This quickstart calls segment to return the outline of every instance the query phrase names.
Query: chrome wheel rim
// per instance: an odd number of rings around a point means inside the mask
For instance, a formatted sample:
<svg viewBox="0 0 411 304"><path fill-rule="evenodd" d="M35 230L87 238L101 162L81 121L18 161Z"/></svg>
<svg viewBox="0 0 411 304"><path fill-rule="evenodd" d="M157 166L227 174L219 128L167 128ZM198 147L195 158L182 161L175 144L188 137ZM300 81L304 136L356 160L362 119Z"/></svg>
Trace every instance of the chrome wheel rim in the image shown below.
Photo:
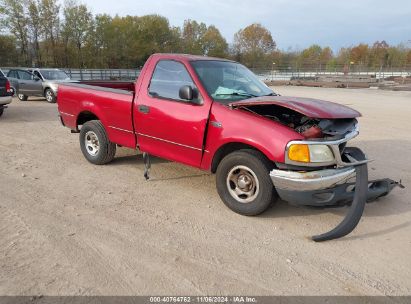
<svg viewBox="0 0 411 304"><path fill-rule="evenodd" d="M229 171L226 182L228 191L232 197L241 203L249 203L253 201L257 197L259 193L259 182L257 177L255 173L249 168L243 165L239 165L234 167Z"/></svg>
<svg viewBox="0 0 411 304"><path fill-rule="evenodd" d="M24 98L24 95L22 94L18 94L18 98L21 100L25 99Z"/></svg>
<svg viewBox="0 0 411 304"><path fill-rule="evenodd" d="M53 96L51 91L49 90L47 91L46 92L46 99L49 103L50 102L53 100Z"/></svg>
<svg viewBox="0 0 411 304"><path fill-rule="evenodd" d="M98 154L99 150L99 141L97 135L92 131L88 131L85 136L85 146L87 151L89 155L94 156L95 156Z"/></svg>

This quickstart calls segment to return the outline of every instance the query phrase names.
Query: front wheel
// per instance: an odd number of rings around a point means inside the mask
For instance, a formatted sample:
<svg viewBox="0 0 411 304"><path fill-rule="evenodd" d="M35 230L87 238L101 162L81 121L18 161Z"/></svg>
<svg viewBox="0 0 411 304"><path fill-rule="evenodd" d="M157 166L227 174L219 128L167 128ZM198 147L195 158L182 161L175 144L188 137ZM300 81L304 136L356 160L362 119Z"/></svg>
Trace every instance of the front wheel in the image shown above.
<svg viewBox="0 0 411 304"><path fill-rule="evenodd" d="M28 96L20 93L17 95L19 100L22 101L27 101L28 100Z"/></svg>
<svg viewBox="0 0 411 304"><path fill-rule="evenodd" d="M86 159L90 162L97 165L102 165L111 162L114 158L116 150L116 144L109 141L107 134L101 122L97 120L93 120L85 123L82 127L80 133L80 144L81 150Z"/></svg>
<svg viewBox="0 0 411 304"><path fill-rule="evenodd" d="M222 200L226 206L235 212L244 215L257 215L265 211L270 205L278 197L269 175L270 170L274 167L272 164L264 155L257 151L248 149L235 152L228 155L222 160L217 169L216 176L216 182L217 190Z"/></svg>
<svg viewBox="0 0 411 304"><path fill-rule="evenodd" d="M48 103L55 103L56 101L56 97L54 92L50 89L46 89L45 92L45 98Z"/></svg>

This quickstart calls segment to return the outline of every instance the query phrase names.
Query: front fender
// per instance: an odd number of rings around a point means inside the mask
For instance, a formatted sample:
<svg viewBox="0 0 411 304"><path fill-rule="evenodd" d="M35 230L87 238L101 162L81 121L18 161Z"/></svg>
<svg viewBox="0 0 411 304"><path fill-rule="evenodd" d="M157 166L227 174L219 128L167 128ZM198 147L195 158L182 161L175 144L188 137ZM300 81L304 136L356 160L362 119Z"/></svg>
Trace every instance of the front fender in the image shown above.
<svg viewBox="0 0 411 304"><path fill-rule="evenodd" d="M230 143L238 143L253 147L263 153L269 159L274 162L284 163L285 149L289 141L305 139L304 137L290 128L266 118L238 109L232 109L220 104L214 103L211 110L205 144L205 152L203 157L202 166L203 169L210 170L213 157L220 148Z"/></svg>

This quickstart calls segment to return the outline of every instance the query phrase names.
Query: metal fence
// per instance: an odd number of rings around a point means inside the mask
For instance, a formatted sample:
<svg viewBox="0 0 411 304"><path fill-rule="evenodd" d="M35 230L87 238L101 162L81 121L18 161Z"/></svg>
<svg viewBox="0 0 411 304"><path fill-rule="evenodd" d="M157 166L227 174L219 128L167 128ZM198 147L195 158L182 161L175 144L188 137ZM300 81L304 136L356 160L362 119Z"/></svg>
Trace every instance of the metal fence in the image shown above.
<svg viewBox="0 0 411 304"><path fill-rule="evenodd" d="M140 75L140 70L136 69L63 69L73 80L134 80Z"/></svg>
<svg viewBox="0 0 411 304"><path fill-rule="evenodd" d="M286 70L271 70L251 69L261 80L266 81L289 81L295 79L314 80L320 76L341 76L346 75L342 72L335 71L305 70L306 71L288 69ZM347 75L354 76L368 76L378 79L376 80L383 79L390 77L411 77L411 69L407 71L396 70L366 71L351 71L347 73Z"/></svg>
<svg viewBox="0 0 411 304"><path fill-rule="evenodd" d="M327 71L315 69L309 70L298 70L287 68L289 69L251 69L262 81L289 81L295 79L310 79L314 80L320 76L341 76L345 74L341 71ZM134 80L140 75L140 69L74 69L62 68L72 79L77 80ZM370 70L366 71L356 70L354 69L348 72L348 75L369 76L379 79L384 79L390 77L411 77L411 69L408 70L394 69ZM0 68L5 74L11 69L16 69L9 67L4 68ZM19 69L28 69L19 67Z"/></svg>
<svg viewBox="0 0 411 304"><path fill-rule="evenodd" d="M61 70L65 71L70 77L75 80L134 80L138 77L140 73L140 69L74 69L62 68ZM4 72L5 76L10 69L21 69L25 70L28 68L20 67L5 67L0 69Z"/></svg>

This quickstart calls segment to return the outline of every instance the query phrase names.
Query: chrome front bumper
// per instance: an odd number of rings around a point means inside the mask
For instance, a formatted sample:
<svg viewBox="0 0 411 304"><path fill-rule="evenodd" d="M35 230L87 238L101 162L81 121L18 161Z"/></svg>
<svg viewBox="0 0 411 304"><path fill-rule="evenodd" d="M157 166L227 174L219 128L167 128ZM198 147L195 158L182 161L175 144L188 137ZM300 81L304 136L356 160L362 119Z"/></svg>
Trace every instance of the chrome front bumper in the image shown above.
<svg viewBox="0 0 411 304"><path fill-rule="evenodd" d="M316 206L320 207L333 206L343 206L351 203L354 197L355 191L355 185L357 176L356 167L361 166L366 166L367 159L356 159L352 158L351 166L313 171L290 171L274 169L270 173L270 177L277 192L282 200L298 205ZM368 181L368 187L366 196L366 200L369 202L387 194L396 186L403 186L399 183L387 178L384 179ZM354 148L346 148L344 153L349 154L358 149Z"/></svg>
<svg viewBox="0 0 411 304"><path fill-rule="evenodd" d="M275 169L270 172L270 176L274 185L277 190L302 191L323 190L341 184L348 182L350 179L355 178L355 167L344 167L346 168L334 169L327 169L323 170L306 172L290 171L279 170Z"/></svg>

